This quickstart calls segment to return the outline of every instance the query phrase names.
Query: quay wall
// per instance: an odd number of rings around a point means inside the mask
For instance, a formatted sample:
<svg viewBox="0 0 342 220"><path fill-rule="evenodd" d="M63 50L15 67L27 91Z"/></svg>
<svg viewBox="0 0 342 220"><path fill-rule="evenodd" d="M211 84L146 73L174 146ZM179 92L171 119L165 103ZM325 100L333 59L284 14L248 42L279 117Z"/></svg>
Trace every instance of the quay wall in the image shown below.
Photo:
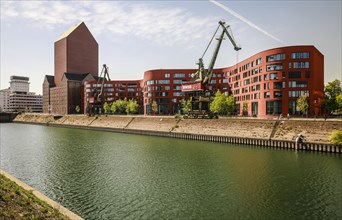
<svg viewBox="0 0 342 220"><path fill-rule="evenodd" d="M172 117L152 116L148 117L140 116L120 116L114 115L89 117L84 115L69 115L56 117L52 115L36 114L23 114L17 116L13 121L19 123L28 123L52 126L86 129L134 134L149 135L165 137L217 142L224 143L242 144L269 147L327 152L342 153L342 146L330 144L328 140L329 135L335 130L342 130L342 120L304 119L264 119L242 118L197 119L179 119ZM305 138L305 143L299 143L296 147L295 140L298 134L302 134Z"/></svg>

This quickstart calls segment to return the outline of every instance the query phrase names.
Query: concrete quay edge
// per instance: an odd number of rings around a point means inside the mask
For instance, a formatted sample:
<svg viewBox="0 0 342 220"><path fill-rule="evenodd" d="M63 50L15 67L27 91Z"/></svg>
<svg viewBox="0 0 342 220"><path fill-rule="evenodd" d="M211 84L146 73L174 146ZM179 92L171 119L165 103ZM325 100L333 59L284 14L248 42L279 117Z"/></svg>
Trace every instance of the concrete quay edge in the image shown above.
<svg viewBox="0 0 342 220"><path fill-rule="evenodd" d="M21 181L15 177L5 171L1 169L0 168L0 173L24 189L28 191L30 191L37 197L41 200L45 202L52 207L58 210L59 212L73 220L84 220L83 218L69 210L60 204L51 199L42 193L38 191L32 187Z"/></svg>

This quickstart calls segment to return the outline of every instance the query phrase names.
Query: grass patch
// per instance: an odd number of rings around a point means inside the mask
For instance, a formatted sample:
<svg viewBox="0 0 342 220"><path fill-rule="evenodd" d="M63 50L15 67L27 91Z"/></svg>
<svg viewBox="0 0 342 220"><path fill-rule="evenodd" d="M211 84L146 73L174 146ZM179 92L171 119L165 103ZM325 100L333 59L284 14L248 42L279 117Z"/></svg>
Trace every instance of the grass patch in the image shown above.
<svg viewBox="0 0 342 220"><path fill-rule="evenodd" d="M32 192L25 190L12 181L5 177L4 175L0 174L0 219L46 219L53 220L51 219L65 220L70 218L63 215L57 210L51 207L45 202L37 198Z"/></svg>

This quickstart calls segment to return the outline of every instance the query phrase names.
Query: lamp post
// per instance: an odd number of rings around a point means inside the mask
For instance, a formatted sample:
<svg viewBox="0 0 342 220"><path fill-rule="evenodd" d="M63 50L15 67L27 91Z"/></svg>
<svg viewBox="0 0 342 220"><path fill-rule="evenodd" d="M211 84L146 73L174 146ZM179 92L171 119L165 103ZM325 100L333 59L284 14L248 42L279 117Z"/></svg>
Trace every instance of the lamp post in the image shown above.
<svg viewBox="0 0 342 220"><path fill-rule="evenodd" d="M315 98L314 103L314 116L316 119L316 113L317 115L316 110L317 98L316 100Z"/></svg>

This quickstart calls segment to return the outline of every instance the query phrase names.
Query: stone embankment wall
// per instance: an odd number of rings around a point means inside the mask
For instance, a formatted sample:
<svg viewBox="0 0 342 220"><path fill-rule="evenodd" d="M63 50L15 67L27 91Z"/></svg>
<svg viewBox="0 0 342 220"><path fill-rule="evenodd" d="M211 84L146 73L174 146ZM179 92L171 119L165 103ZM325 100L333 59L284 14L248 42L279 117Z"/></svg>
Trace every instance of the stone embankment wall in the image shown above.
<svg viewBox="0 0 342 220"><path fill-rule="evenodd" d="M210 119L177 119L173 117L165 117L153 116L149 117L139 116L116 116L112 115L104 116L91 117L83 115L69 115L58 117L50 115L27 114L17 115L13 122L31 123L47 125L101 130L148 135L162 136L174 138L179 138L228 143L249 144L253 145L273 147L296 148L294 141L299 133L305 137L305 144L297 146L298 149L308 149L320 151L329 151L342 153L342 146L336 146L329 144L328 138L333 130L342 130L342 120L304 119L281 119L283 120L272 119L230 118Z"/></svg>

